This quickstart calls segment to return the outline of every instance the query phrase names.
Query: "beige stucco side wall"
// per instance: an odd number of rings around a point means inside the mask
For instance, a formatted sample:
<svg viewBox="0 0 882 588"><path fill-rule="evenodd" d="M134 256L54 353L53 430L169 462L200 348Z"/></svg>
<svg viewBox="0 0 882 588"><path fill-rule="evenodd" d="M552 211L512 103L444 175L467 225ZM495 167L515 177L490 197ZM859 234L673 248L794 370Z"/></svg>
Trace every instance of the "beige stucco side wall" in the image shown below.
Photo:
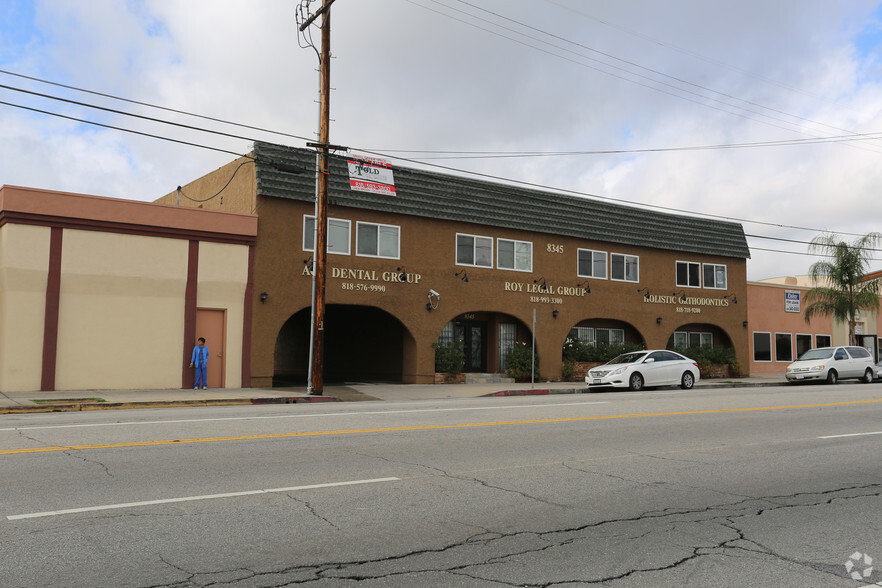
<svg viewBox="0 0 882 588"><path fill-rule="evenodd" d="M181 381L181 351L183 347L185 296L188 260L188 244L186 240L67 229L64 233L62 255L61 294L59 313L56 390L109 389L179 388Z"/></svg>
<svg viewBox="0 0 882 588"><path fill-rule="evenodd" d="M226 387L240 388L242 380L242 358L244 311L244 298L248 272L248 247L241 245L201 242L199 252L197 308L226 309L226 335L224 361L225 383Z"/></svg>
<svg viewBox="0 0 882 588"><path fill-rule="evenodd" d="M256 184L255 165L252 159L243 157L237 159L198 179L181 187L183 195L178 195L176 190L154 201L166 205L251 214L256 211Z"/></svg>
<svg viewBox="0 0 882 588"><path fill-rule="evenodd" d="M7 224L0 228L0 391L35 391L41 388L43 335L49 262L50 227Z"/></svg>

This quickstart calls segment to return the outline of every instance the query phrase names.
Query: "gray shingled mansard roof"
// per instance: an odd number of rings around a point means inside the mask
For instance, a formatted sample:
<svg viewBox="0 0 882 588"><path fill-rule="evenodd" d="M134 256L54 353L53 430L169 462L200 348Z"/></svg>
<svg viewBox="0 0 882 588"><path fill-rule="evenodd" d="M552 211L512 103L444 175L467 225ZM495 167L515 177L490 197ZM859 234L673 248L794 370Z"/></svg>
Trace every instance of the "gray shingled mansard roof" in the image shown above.
<svg viewBox="0 0 882 588"><path fill-rule="evenodd" d="M350 190L347 157L331 156L328 200L330 205L425 217L637 246L749 259L750 254L742 226L736 223L670 214L557 193L534 190L451 175L393 166L396 195L376 194ZM315 201L315 151L258 142L253 150L257 161L257 191L259 195L305 201ZM269 162L305 169L305 174L292 174L273 167Z"/></svg>

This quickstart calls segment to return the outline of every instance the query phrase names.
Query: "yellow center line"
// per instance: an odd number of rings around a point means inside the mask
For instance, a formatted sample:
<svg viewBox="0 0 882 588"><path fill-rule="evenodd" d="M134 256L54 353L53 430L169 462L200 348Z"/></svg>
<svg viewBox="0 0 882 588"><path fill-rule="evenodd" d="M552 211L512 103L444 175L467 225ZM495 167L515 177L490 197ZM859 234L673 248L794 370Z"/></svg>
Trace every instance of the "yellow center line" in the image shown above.
<svg viewBox="0 0 882 588"><path fill-rule="evenodd" d="M7 455L96 449L141 447L214 442L288 438L375 433L436 430L476 427L489 427L513 425L542 424L619 419L710 414L717 414L847 406L882 402L882 398L854 401L796 405L664 412L558 418L500 421L443 425L420 425L304 432L198 438L77 445L1 450L0 455Z"/></svg>

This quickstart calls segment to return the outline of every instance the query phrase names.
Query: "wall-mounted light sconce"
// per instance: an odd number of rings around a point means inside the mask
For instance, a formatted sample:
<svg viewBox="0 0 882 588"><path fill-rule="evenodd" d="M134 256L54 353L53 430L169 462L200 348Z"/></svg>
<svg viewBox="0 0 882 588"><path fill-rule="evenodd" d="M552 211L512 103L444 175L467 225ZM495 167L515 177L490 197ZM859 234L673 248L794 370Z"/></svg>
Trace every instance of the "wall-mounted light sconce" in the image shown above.
<svg viewBox="0 0 882 588"><path fill-rule="evenodd" d="M436 291L434 289L430 289L428 296L428 302L426 303L426 307L427 311L431 311L437 309L440 301L440 294Z"/></svg>
<svg viewBox="0 0 882 588"><path fill-rule="evenodd" d="M589 283L586 279L584 282L577 283L575 287L578 288L584 288L584 291L586 294L591 292Z"/></svg>
<svg viewBox="0 0 882 588"><path fill-rule="evenodd" d="M748 322L749 321L745 320L743 322L743 327L747 328L746 327L748 326Z"/></svg>
<svg viewBox="0 0 882 588"><path fill-rule="evenodd" d="M469 282L469 278L466 270L462 269L461 271L455 273L456 278L457 277L461 277L462 282L468 283Z"/></svg>
<svg viewBox="0 0 882 588"><path fill-rule="evenodd" d="M552 312L552 315L554 319L557 319L559 314L559 310L558 309L554 309Z"/></svg>
<svg viewBox="0 0 882 588"><path fill-rule="evenodd" d="M262 292L259 296L261 303L265 303L268 297L268 293L266 292Z"/></svg>
<svg viewBox="0 0 882 588"><path fill-rule="evenodd" d="M546 281L544 277L541 277L533 280L533 283L536 284L541 282L540 286L539 284L539 289L543 291L547 291L548 287Z"/></svg>
<svg viewBox="0 0 882 588"><path fill-rule="evenodd" d="M657 317L656 319L656 323L660 325L662 321L662 317Z"/></svg>
<svg viewBox="0 0 882 588"><path fill-rule="evenodd" d="M403 267L398 267L397 266L396 271L400 272L398 277L400 281L405 282L407 277L405 268Z"/></svg>
<svg viewBox="0 0 882 588"><path fill-rule="evenodd" d="M685 303L686 301L686 294L685 290L683 290L678 292L674 292L672 296L677 297L681 303Z"/></svg>
<svg viewBox="0 0 882 588"><path fill-rule="evenodd" d="M738 303L736 294L735 293L731 293L723 296L724 299L731 299L734 304Z"/></svg>
<svg viewBox="0 0 882 588"><path fill-rule="evenodd" d="M644 287L646 288L638 288L637 291L638 293L642 293L644 294L644 298L648 300L650 296L650 291L648 287Z"/></svg>
<svg viewBox="0 0 882 588"><path fill-rule="evenodd" d="M308 267L311 272L314 268L313 265L314 267L313 255L308 258L303 260L304 266Z"/></svg>

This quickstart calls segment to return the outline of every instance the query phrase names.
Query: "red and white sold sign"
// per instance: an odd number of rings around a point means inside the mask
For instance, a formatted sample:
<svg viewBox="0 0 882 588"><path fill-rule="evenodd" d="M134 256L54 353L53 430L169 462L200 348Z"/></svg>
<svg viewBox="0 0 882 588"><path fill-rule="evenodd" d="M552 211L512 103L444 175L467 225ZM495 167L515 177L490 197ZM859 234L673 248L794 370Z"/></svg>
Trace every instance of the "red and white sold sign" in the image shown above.
<svg viewBox="0 0 882 588"><path fill-rule="evenodd" d="M348 164L351 190L392 195L396 195L394 184L393 171L388 161L377 159L365 159L361 160L348 160Z"/></svg>

